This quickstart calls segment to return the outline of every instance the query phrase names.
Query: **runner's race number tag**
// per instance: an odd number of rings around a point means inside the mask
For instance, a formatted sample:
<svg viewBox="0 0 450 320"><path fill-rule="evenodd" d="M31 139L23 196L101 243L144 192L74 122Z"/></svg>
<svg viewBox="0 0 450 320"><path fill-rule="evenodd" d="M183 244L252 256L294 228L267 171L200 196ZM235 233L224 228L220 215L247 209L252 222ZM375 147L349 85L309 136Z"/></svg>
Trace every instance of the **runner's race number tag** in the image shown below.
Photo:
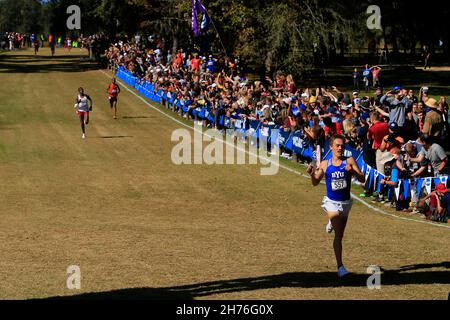
<svg viewBox="0 0 450 320"><path fill-rule="evenodd" d="M332 180L332 190L335 191L342 190L346 188L347 188L347 181L344 179L340 179L338 180Z"/></svg>

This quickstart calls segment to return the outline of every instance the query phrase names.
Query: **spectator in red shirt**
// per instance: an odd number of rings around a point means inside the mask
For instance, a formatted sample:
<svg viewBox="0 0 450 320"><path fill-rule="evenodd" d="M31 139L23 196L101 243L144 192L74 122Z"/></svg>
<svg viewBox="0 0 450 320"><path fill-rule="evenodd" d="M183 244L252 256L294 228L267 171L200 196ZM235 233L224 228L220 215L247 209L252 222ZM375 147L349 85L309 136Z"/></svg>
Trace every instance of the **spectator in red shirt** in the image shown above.
<svg viewBox="0 0 450 320"><path fill-rule="evenodd" d="M176 55L175 64L177 66L181 66L181 65L183 61L183 49L180 49Z"/></svg>
<svg viewBox="0 0 450 320"><path fill-rule="evenodd" d="M382 69L378 66L373 66L373 67L369 69L371 70L373 78L373 84L374 88L380 87L381 86L379 78L379 75Z"/></svg>
<svg viewBox="0 0 450 320"><path fill-rule="evenodd" d="M191 65L192 71L197 72L199 71L200 64L201 60L199 59L197 55L195 55L193 59L191 61Z"/></svg>
<svg viewBox="0 0 450 320"><path fill-rule="evenodd" d="M389 134L389 128L387 123L380 121L377 113L372 111L370 118L372 125L369 129L368 134L368 139L371 140L373 139L373 144L372 146L375 151L376 149L376 162L377 170L383 174L384 174L384 168L383 153L379 150L385 136Z"/></svg>
<svg viewBox="0 0 450 320"><path fill-rule="evenodd" d="M328 139L337 134L342 134L342 128L340 123L339 122L333 123L331 118L329 117L324 117L323 119L324 125L324 129L326 138Z"/></svg>

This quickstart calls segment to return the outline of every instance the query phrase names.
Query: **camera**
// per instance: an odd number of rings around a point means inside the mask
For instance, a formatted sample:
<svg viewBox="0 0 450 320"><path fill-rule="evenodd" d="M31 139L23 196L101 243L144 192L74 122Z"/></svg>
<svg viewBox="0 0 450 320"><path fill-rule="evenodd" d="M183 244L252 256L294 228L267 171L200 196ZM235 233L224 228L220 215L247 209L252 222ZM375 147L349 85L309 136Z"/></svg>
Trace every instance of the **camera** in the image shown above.
<svg viewBox="0 0 450 320"><path fill-rule="evenodd" d="M396 134L390 133L392 134L389 134L387 138L385 140L386 143L395 143L397 135L396 137Z"/></svg>

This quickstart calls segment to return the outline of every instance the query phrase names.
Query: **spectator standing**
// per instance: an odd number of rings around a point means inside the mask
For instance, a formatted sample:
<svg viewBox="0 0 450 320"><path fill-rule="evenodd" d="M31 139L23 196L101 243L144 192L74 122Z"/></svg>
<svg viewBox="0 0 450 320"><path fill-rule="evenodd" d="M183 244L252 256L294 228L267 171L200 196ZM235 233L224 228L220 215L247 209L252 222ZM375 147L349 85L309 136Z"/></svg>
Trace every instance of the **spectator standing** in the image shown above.
<svg viewBox="0 0 450 320"><path fill-rule="evenodd" d="M355 92L359 92L360 89L359 88L360 74L357 69L356 67L352 75L353 79L353 89Z"/></svg>
<svg viewBox="0 0 450 320"><path fill-rule="evenodd" d="M426 101L426 106L430 109L427 113L424 120L423 130L422 131L423 133L432 137L435 139L435 142L440 142L442 133L444 126L444 122L442 113L438 110L439 106L436 100L431 98Z"/></svg>
<svg viewBox="0 0 450 320"><path fill-rule="evenodd" d="M435 177L446 175L450 175L450 170L449 166L448 157L444 149L438 144L433 142L434 139L430 136L424 135L420 138L423 143L423 148L421 152L422 156L423 156L429 160L433 169L433 173ZM423 160L423 157L418 156L419 160Z"/></svg>
<svg viewBox="0 0 450 320"><path fill-rule="evenodd" d="M408 97L404 94L400 87L396 87L391 91L387 92L380 100L381 105L388 107L389 113L387 113L379 107L376 107L377 111L383 115L389 117L389 124L394 123L398 125L400 131L402 130L405 123L406 117L406 112L412 104Z"/></svg>
<svg viewBox="0 0 450 320"><path fill-rule="evenodd" d="M376 112L370 114L370 118L372 125L369 129L368 136L368 140L373 140L373 144L372 148L376 153L376 168L380 173L384 174L384 164L385 162L383 157L384 153L379 150L385 136L389 134L389 128L387 123L380 121Z"/></svg>
<svg viewBox="0 0 450 320"><path fill-rule="evenodd" d="M371 69L369 67L367 63L365 66L365 69L363 69L363 79L365 86L365 90L367 94L369 91L370 85L369 78L371 73Z"/></svg>
<svg viewBox="0 0 450 320"><path fill-rule="evenodd" d="M428 69L427 68L427 66L430 70L431 68L430 64L431 52L428 46L426 44L423 48L422 56L424 60L424 70Z"/></svg>
<svg viewBox="0 0 450 320"><path fill-rule="evenodd" d="M379 76L382 69L378 66L374 66L370 68L372 74L373 80L373 86L374 88L379 87L381 86Z"/></svg>

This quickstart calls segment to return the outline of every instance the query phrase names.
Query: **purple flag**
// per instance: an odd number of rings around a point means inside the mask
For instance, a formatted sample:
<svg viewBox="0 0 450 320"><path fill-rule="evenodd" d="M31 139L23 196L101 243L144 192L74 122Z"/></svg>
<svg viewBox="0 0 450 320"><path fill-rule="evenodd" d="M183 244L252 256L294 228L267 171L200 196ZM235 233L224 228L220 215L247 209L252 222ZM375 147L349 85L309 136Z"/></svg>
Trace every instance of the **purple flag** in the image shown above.
<svg viewBox="0 0 450 320"><path fill-rule="evenodd" d="M192 30L194 34L195 38L196 37L199 35L197 19L197 14L198 10L197 3L198 5L197 0L192 0Z"/></svg>
<svg viewBox="0 0 450 320"><path fill-rule="evenodd" d="M209 26L211 22L211 20L204 6L201 2L201 0L192 0L192 30L194 34L195 37L199 37L200 33L198 29L198 22L197 20L198 16L198 12L203 13L203 18L202 22L201 29L202 32L206 31Z"/></svg>

